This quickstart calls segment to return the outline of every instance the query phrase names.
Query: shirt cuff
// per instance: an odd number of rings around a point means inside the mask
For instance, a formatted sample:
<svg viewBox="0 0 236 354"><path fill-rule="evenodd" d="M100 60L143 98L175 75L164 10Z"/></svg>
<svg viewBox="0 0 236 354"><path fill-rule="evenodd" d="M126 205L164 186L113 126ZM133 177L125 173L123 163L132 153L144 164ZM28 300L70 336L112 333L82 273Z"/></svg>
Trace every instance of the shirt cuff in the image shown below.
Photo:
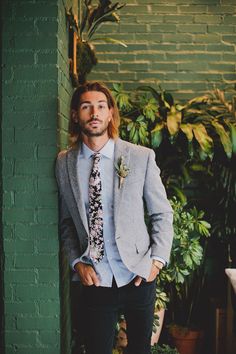
<svg viewBox="0 0 236 354"><path fill-rule="evenodd" d="M154 259L152 260L156 260L161 262L161 264L162 262L165 267L166 263L166 262L163 258L155 256L150 258Z"/></svg>
<svg viewBox="0 0 236 354"><path fill-rule="evenodd" d="M75 270L75 265L80 262L85 264L92 265L93 265L92 261L86 256L82 256L82 257L77 258L71 263L71 267L74 272Z"/></svg>

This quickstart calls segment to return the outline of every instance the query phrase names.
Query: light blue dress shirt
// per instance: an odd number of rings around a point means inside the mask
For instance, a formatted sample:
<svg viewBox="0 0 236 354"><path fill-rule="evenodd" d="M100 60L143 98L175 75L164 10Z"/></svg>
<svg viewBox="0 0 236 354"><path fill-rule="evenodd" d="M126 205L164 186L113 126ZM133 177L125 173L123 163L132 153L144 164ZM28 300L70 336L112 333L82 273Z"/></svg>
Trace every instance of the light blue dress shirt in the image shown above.
<svg viewBox="0 0 236 354"><path fill-rule="evenodd" d="M100 168L102 188L103 220L103 233L105 249L103 259L98 263L93 265L96 272L100 280L100 286L108 287L112 286L113 275L119 288L127 284L136 276L128 270L121 260L115 239L114 223L113 200L114 167L114 140L110 139L106 144L99 152L101 153ZM80 152L78 156L78 163L79 167L77 170L77 174L80 181L83 201L84 201L88 219L88 183L93 161L92 156L94 153L87 145L82 144ZM72 265L73 267L79 260L86 263L93 263L89 257L89 249L87 249L85 253L81 258L74 261Z"/></svg>
<svg viewBox="0 0 236 354"><path fill-rule="evenodd" d="M114 140L110 139L100 151L101 156L100 165L100 169L102 188L103 220L103 230L104 244L105 246L103 259L98 264L93 264L91 259L89 257L89 246L85 253L79 258L74 260L72 264L73 270L76 263L81 262L92 264L100 280L100 286L107 287L111 287L112 285L113 276L114 276L117 286L120 287L129 283L136 275L128 270L122 261L115 240L114 221L113 198L114 168ZM81 188L83 201L84 201L88 219L89 200L88 202L89 178L93 161L92 156L94 153L87 145L83 143L78 156L77 166L77 173ZM164 262L161 258L154 258Z"/></svg>

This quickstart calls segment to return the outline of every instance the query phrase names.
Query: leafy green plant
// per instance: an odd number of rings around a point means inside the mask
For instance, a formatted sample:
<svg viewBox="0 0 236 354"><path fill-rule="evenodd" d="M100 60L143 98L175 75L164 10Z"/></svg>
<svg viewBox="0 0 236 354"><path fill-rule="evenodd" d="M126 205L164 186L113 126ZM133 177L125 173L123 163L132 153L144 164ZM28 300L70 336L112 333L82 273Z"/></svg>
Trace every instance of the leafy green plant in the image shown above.
<svg viewBox="0 0 236 354"><path fill-rule="evenodd" d="M113 87L113 92L121 113L121 119L120 134L123 139L153 148L156 152L158 163L162 172L162 178L169 196L176 196L184 202L186 201L186 190L189 186L193 187L198 184L199 176L206 177L210 180L213 175L212 162L219 154L223 155L229 160L236 151L236 133L235 102L234 97L236 91L232 90L230 100L226 100L224 92L217 89L202 96L194 98L184 103L175 102L171 94L159 88L159 91L149 86L142 86L131 92L126 92L121 84L115 83Z"/></svg>
<svg viewBox="0 0 236 354"><path fill-rule="evenodd" d="M235 210L236 202L236 170L235 166L236 154L236 122L235 101L236 103L235 89L231 91L231 99L226 99L225 92L215 88L214 93L214 98L210 107L207 107L207 114L211 117L213 117L213 123L226 153L228 160L219 148L216 155L215 154L211 168L211 175L215 178L209 178L208 181L205 181L206 187L211 196L206 204L206 207L209 211L210 218L213 224L212 232L223 242L228 244L233 237L235 237L236 229L233 210ZM225 213L221 213L223 209Z"/></svg>
<svg viewBox="0 0 236 354"><path fill-rule="evenodd" d="M151 347L151 353L154 354L179 354L179 353L176 348L172 348L168 345L164 344L161 346L157 344Z"/></svg>
<svg viewBox="0 0 236 354"><path fill-rule="evenodd" d="M149 86L144 86L138 87L134 93L125 92L121 84L114 84L114 88L113 93L116 98L118 106L121 111L122 118L121 125L121 131L122 137L137 144L148 145L155 149L159 147L166 140L172 144L176 144L178 139L184 138L188 148L189 157L196 155L203 160L207 158L212 159L215 149L220 145L228 157L232 157L232 153L236 152L236 135L235 104L228 102L225 98L224 92L217 89L203 96L194 98L183 104L175 102L173 96L160 88L160 92ZM233 93L235 96L236 92L234 89Z"/></svg>
<svg viewBox="0 0 236 354"><path fill-rule="evenodd" d="M74 30L78 33L77 50L77 62L78 82L83 83L86 79L87 74L91 71L93 66L97 64L97 59L94 46L93 46L92 42L101 40L104 42L118 44L127 47L125 43L121 41L107 36L101 37L94 37L103 23L110 22L117 23L121 20L117 12L117 11L124 7L125 5L118 2L113 3L109 0L99 0L95 1L91 0L84 0L82 3L81 19L78 25L72 19ZM67 14L68 18L74 19L73 18L72 10L70 9Z"/></svg>
<svg viewBox="0 0 236 354"><path fill-rule="evenodd" d="M82 16L81 18L81 22L79 26L79 34L82 39L86 41L90 41L94 35L98 30L103 23L108 22L113 22L118 23L120 20L120 18L116 11L117 11L124 7L125 5L118 2L113 3L109 0L99 0L95 1L91 0L84 0L83 3L84 3ZM121 41L105 37L101 39L105 41L121 44L124 45ZM101 38L93 38L93 40L97 40Z"/></svg>
<svg viewBox="0 0 236 354"><path fill-rule="evenodd" d="M204 280L199 273L203 263L204 257L204 244L206 244L206 238L210 236L209 230L210 224L203 219L204 213L195 208L189 208L179 200L172 198L171 203L174 213L174 236L171 257L168 266L161 271L157 279L156 299L156 308L166 307L167 298L169 302L168 309L172 312L172 321L189 326L193 320L193 314L198 303L199 297Z"/></svg>
<svg viewBox="0 0 236 354"><path fill-rule="evenodd" d="M236 150L236 89L227 90L227 95L223 90L215 89L202 96L194 98L186 102L175 102L173 96L161 88L155 89L149 86L142 86L131 92L125 91L121 84L116 83L112 89L121 113L121 119L120 134L123 139L153 148L156 153L157 162L162 171L162 179L166 187L169 198L175 196L179 199L172 204L176 214L181 216L175 220L175 236L172 257L168 268L162 271L158 279L156 308L163 308L168 307L168 317L171 313L171 320L186 327L199 324L199 308L204 302L204 293L209 270L207 260L212 252L211 248L215 246L214 236L220 238L226 243L225 248L229 248L229 244L235 236L235 227L234 212L236 204L236 172L235 168ZM211 237L209 240L209 224L204 222L204 214L198 210L203 209L211 225ZM190 208L189 205L196 205L198 209ZM220 251L225 252L220 245ZM191 201L187 206L187 200Z"/></svg>

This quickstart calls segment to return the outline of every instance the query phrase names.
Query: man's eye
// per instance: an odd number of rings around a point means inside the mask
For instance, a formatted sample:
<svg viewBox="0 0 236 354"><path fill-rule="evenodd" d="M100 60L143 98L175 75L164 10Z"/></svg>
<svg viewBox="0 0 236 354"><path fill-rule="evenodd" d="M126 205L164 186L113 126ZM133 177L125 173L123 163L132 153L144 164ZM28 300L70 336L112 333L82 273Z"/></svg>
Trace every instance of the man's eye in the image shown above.
<svg viewBox="0 0 236 354"><path fill-rule="evenodd" d="M88 105L82 105L81 108L83 110L89 109L91 107Z"/></svg>
<svg viewBox="0 0 236 354"><path fill-rule="evenodd" d="M107 107L104 105L99 105L99 109L105 109Z"/></svg>

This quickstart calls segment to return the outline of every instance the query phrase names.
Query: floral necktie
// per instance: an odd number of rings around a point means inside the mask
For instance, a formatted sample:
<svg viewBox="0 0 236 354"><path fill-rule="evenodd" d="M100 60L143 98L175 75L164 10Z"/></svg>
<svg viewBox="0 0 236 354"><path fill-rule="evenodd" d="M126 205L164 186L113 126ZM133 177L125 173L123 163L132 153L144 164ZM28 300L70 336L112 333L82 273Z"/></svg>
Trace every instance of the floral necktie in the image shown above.
<svg viewBox="0 0 236 354"><path fill-rule="evenodd" d="M99 168L99 164L101 156L100 153L95 153L93 156L93 165L89 181L89 230L90 256L93 261L97 264L103 258L104 252L103 226L103 218L102 197L101 193L102 189L100 172Z"/></svg>

